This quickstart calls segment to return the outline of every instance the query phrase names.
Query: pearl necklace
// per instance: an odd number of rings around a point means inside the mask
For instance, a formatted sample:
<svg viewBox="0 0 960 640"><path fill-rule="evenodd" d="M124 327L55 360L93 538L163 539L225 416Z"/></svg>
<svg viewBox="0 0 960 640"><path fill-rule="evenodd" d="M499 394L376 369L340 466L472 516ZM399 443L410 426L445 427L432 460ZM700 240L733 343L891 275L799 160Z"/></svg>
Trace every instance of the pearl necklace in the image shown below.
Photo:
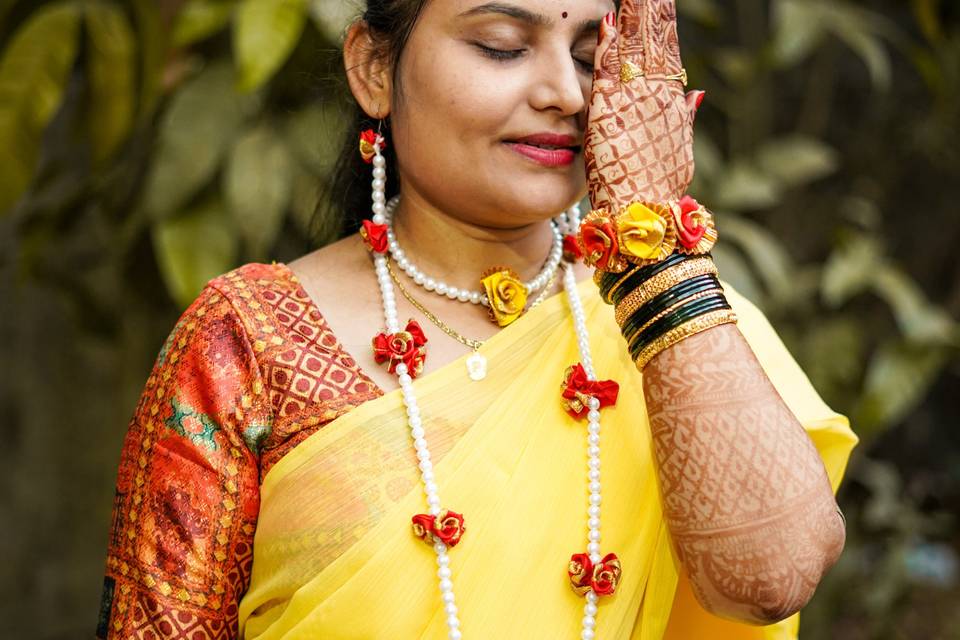
<svg viewBox="0 0 960 640"><path fill-rule="evenodd" d="M442 510L424 427L424 421L419 408L412 378L406 365L401 363L396 366L396 370L420 471L427 504L431 515L438 516ZM587 548L590 559L594 564L601 563L600 542L601 487L600 476L600 401L591 395L585 404L589 407L587 433L589 504L587 512ZM573 266L565 264L563 282L574 323L574 327L582 365L590 381L596 380L591 354L585 315L578 291ZM432 545L437 557L439 586L446 613L450 640L460 640L462 636L454 592L447 544L437 541ZM395 294L385 255L377 254L373 257L382 299L387 332L394 333L400 331L395 301ZM587 592L580 639L592 640L595 635L598 595L592 590Z"/></svg>
<svg viewBox="0 0 960 640"><path fill-rule="evenodd" d="M587 513L587 555L591 564L597 567L608 559L601 555L600 411L601 401L597 395L582 392L579 396L587 410L587 474L589 493ZM394 369L401 391L430 516L436 518L447 511L442 509L424 426L410 372L405 363L398 363ZM573 263L563 262L563 283L572 317L583 371L591 384L597 381L592 359L585 314L579 294ZM437 573L441 595L447 617L448 636L449 640L461 640L462 635L453 586L448 545L435 537L432 544L438 567ZM373 258L382 301L387 334L397 334L400 330L394 288L389 268L389 255L373 252ZM589 580L583 587L583 559L575 561L579 554L571 559L567 572L574 581L574 566L585 602L580 635L581 640L594 640L599 596ZM400 197L396 197L388 204L384 203L385 161L380 152L380 143L374 143L373 223L388 224ZM575 206L554 219L554 232L559 242L565 234L576 234L579 229L579 206ZM433 290L449 297L478 304L482 303L482 294L448 287L444 290L438 289L442 282ZM390 252L405 271L414 270L413 278L422 273L409 261L396 244L395 237L389 236ZM547 262L554 272L561 262L562 249L555 245ZM540 285L541 289L550 278L549 274ZM543 272L531 282L536 285ZM614 559L617 564L617 582L619 578L619 562Z"/></svg>
<svg viewBox="0 0 960 640"><path fill-rule="evenodd" d="M482 291L463 289L447 284L441 280L428 276L411 261L400 246L393 228L393 216L401 198L399 193L382 207L382 217L378 217L376 207L373 222L387 225L388 250L398 267L402 270L419 286L426 290L453 300L486 306L489 306L489 300ZM561 218L573 216L579 217L581 207L577 204L551 221L551 229L554 236L551 249L542 269L534 278L523 283L528 291L533 292L541 290L553 279L562 259L563 251L563 238L565 234L561 232ZM379 184L374 178L374 205L383 202L377 196Z"/></svg>

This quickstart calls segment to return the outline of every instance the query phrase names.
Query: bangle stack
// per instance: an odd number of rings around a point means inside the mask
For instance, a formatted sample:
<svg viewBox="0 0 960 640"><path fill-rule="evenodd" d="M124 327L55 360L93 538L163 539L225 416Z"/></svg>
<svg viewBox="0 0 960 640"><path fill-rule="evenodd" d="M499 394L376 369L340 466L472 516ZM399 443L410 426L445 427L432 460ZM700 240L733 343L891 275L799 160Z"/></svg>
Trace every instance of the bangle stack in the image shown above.
<svg viewBox="0 0 960 640"><path fill-rule="evenodd" d="M612 215L607 209L592 210L582 223L578 237L579 246L586 262L597 268L594 278L604 302L615 307L615 318L627 343L631 357L640 371L659 353L689 336L720 324L737 322L737 317L725 298L710 251L718 237L712 215L691 197L686 196L680 200L663 203L631 202Z"/></svg>

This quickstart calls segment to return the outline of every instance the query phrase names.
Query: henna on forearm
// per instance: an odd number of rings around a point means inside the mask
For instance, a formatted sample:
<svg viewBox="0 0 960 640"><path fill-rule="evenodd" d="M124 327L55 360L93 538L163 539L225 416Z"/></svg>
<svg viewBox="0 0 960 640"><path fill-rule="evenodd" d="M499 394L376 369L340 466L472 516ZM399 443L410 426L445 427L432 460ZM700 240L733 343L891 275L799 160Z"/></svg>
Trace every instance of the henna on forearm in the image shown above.
<svg viewBox="0 0 960 640"><path fill-rule="evenodd" d="M843 547L844 530L823 464L805 431L773 386L744 337L733 324L724 324L694 335L660 353L644 369L643 384L652 433L665 514L679 558L687 572L698 600L712 613L737 620L765 624L790 616L808 601L826 569L834 563Z"/></svg>

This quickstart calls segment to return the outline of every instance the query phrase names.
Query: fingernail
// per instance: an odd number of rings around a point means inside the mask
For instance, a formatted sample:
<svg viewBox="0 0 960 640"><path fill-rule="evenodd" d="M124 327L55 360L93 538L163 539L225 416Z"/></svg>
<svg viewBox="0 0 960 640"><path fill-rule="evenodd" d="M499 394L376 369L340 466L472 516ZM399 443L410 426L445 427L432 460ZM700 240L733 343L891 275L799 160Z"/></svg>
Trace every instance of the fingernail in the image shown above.
<svg viewBox="0 0 960 640"><path fill-rule="evenodd" d="M696 100L696 101L695 105L697 109L699 109L705 97L706 93L705 91L701 91Z"/></svg>
<svg viewBox="0 0 960 640"><path fill-rule="evenodd" d="M604 22L611 27L616 27L616 11L612 11L607 13L604 18Z"/></svg>

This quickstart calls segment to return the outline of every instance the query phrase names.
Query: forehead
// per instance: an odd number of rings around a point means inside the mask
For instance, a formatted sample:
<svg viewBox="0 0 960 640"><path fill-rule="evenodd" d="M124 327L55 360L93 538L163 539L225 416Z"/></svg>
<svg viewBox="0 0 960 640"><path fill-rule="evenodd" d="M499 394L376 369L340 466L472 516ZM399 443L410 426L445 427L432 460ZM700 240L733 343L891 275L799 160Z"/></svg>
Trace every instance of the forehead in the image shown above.
<svg viewBox="0 0 960 640"><path fill-rule="evenodd" d="M427 7L439 13L437 17L462 21L499 20L509 20L542 28L565 27L570 24L579 25L585 22L597 23L604 14L614 8L614 0L436 0Z"/></svg>

